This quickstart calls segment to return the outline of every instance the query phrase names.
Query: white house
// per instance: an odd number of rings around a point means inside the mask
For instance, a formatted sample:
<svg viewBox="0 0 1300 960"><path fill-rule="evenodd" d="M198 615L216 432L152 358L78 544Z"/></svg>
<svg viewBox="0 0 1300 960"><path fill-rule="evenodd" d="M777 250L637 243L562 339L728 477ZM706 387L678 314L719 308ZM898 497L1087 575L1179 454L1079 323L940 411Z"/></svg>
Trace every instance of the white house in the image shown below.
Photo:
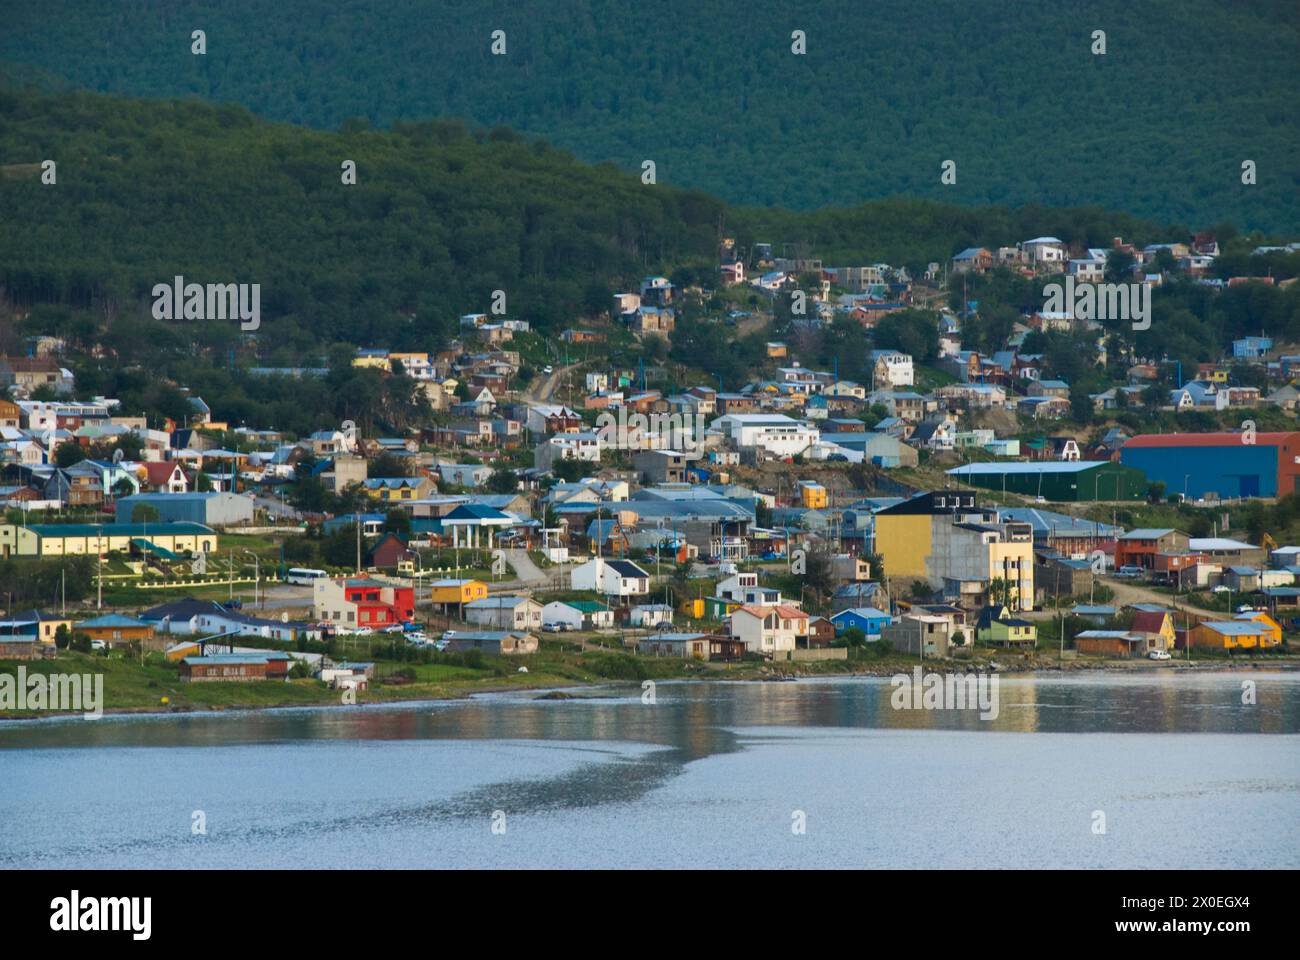
<svg viewBox="0 0 1300 960"><path fill-rule="evenodd" d="M649 594L651 576L633 561L596 557L573 569L571 576L573 590L593 590L609 596L623 597Z"/></svg>
<svg viewBox="0 0 1300 960"><path fill-rule="evenodd" d="M1060 239L1048 236L1036 238L1026 241L1021 246L1023 251L1032 264L1036 266L1046 264L1063 264L1067 259L1066 245Z"/></svg>
<svg viewBox="0 0 1300 960"><path fill-rule="evenodd" d="M914 371L913 358L908 354L895 350L872 350L874 384L875 389L909 386L914 385Z"/></svg>
<svg viewBox="0 0 1300 960"><path fill-rule="evenodd" d="M741 571L717 583L714 596L733 602L753 606L771 606L783 603L779 590L759 587L757 572Z"/></svg>
<svg viewBox="0 0 1300 960"><path fill-rule="evenodd" d="M809 614L788 604L762 607L742 606L730 614L730 635L744 643L746 651L764 655L795 650L798 637L808 637Z"/></svg>
<svg viewBox="0 0 1300 960"><path fill-rule="evenodd" d="M670 626L673 622L673 610L671 606L666 604L645 604L634 606L630 612L629 625L636 627L654 628L666 624Z"/></svg>
<svg viewBox="0 0 1300 960"><path fill-rule="evenodd" d="M586 629L609 629L613 627L615 618L614 611L598 603L590 601L551 601L542 609L542 623L546 625L559 624L570 630L576 631Z"/></svg>
<svg viewBox="0 0 1300 960"><path fill-rule="evenodd" d="M724 435L737 449L761 448L776 456L791 456L803 453L820 439L820 430L781 414L728 414L713 421L709 428Z"/></svg>
<svg viewBox="0 0 1300 960"><path fill-rule="evenodd" d="M543 605L525 596L507 595L474 600L464 605L464 619L470 623L510 631L539 629L543 622Z"/></svg>

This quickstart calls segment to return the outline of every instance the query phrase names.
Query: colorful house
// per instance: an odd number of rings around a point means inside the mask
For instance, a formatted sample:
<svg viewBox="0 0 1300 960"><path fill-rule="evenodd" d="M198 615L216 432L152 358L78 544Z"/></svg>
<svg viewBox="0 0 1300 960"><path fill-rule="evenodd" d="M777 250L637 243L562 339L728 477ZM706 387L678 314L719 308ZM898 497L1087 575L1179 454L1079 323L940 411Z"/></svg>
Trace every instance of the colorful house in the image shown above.
<svg viewBox="0 0 1300 960"><path fill-rule="evenodd" d="M1273 627L1267 624L1253 620L1235 620L1231 621L1205 621L1192 628L1191 635L1192 644L1197 648L1218 650L1261 649L1276 646Z"/></svg>
<svg viewBox="0 0 1300 960"><path fill-rule="evenodd" d="M488 597L488 588L487 583L473 579L445 579L433 582L431 586L431 601L434 605L445 606L465 604Z"/></svg>
<svg viewBox="0 0 1300 960"><path fill-rule="evenodd" d="M1263 611L1257 610L1253 611L1244 611L1233 616L1233 621L1252 621L1268 628L1270 635L1270 641L1269 646L1279 646L1282 642L1282 626L1268 614Z"/></svg>
<svg viewBox="0 0 1300 960"><path fill-rule="evenodd" d="M1037 626L1029 621L1014 617L1008 607L1004 605L990 606L983 608L976 624L976 638L979 643L988 645L1033 647L1037 640Z"/></svg>
<svg viewBox="0 0 1300 960"><path fill-rule="evenodd" d="M109 614L77 623L75 627L76 632L87 634L92 640L101 640L110 646L119 645L137 641L146 642L154 639L154 630L152 624L132 617L118 614Z"/></svg>
<svg viewBox="0 0 1300 960"><path fill-rule="evenodd" d="M861 630L869 640L877 640L886 626L893 621L890 614L872 607L845 609L831 616L830 620L834 626L836 636L842 635L846 630L854 628Z"/></svg>
<svg viewBox="0 0 1300 960"><path fill-rule="evenodd" d="M1172 613L1168 611L1139 610L1135 615L1130 628L1130 632L1144 636L1147 641L1147 649L1172 650L1175 646L1175 630Z"/></svg>
<svg viewBox="0 0 1300 960"><path fill-rule="evenodd" d="M1142 634L1119 630L1090 630L1081 632L1074 637L1074 645L1078 654L1085 656L1120 657L1125 658L1142 655L1145 649L1146 639Z"/></svg>
<svg viewBox="0 0 1300 960"><path fill-rule="evenodd" d="M414 620L414 588L364 577L335 580L321 579L314 581L314 612L317 619L329 622L344 630L362 627L379 629Z"/></svg>

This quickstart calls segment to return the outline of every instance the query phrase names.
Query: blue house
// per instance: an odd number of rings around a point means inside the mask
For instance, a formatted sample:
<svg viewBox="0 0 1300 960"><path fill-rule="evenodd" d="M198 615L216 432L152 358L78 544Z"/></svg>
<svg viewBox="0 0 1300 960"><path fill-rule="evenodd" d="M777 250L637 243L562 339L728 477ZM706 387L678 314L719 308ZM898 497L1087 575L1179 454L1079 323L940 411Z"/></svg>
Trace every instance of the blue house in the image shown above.
<svg viewBox="0 0 1300 960"><path fill-rule="evenodd" d="M886 625L893 620L888 613L872 607L861 607L840 611L830 617L838 637L851 627L859 629L870 639L878 639Z"/></svg>
<svg viewBox="0 0 1300 960"><path fill-rule="evenodd" d="M1234 358L1251 359L1263 359L1273 346L1272 338L1260 337L1247 337L1232 341L1232 345Z"/></svg>

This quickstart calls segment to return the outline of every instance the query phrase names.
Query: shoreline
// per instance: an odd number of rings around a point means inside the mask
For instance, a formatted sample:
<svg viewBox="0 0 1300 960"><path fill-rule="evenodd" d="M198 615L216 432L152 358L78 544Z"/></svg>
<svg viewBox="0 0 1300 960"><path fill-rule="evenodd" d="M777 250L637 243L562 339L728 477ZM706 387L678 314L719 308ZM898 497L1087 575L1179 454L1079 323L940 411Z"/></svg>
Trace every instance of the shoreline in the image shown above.
<svg viewBox="0 0 1300 960"><path fill-rule="evenodd" d="M498 683L475 687L464 681L413 685L424 687L408 696L401 695L402 686L377 685L377 689L394 694L377 697L361 696L353 703L345 703L339 695L316 701L253 704L249 703L120 706L103 708L101 716L191 716L248 712L257 713L288 710L322 710L349 707L375 707L448 703L483 695L508 693L533 694L534 701L560 701L604 699L570 692L622 685L640 689L641 679L602 678L593 680L572 679L558 683L549 678L539 685ZM1017 668L1000 664L994 675L1012 677L1095 672L1145 676L1170 671L1177 673L1300 672L1300 657L1279 660L1203 661L1050 661ZM963 664L908 661L860 665L861 669L841 670L783 670L771 664L761 664L739 676L706 668L698 673L650 678L656 683L703 682L755 683L890 677L919 668L944 675L987 672L988 662L971 662ZM84 719L80 711L0 711L0 720L16 723ZM789 666L807 667L808 663Z"/></svg>

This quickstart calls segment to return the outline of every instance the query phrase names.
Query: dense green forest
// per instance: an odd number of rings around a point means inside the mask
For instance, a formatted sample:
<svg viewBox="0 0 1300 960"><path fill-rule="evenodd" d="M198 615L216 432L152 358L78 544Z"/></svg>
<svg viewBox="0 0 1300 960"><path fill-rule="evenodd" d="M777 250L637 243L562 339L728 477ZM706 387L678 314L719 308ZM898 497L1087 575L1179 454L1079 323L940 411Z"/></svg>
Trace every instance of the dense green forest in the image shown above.
<svg viewBox="0 0 1300 960"><path fill-rule="evenodd" d="M9 85L0 96L0 352L19 352L24 334L56 333L69 339L80 392L120 397L130 411L182 419L187 409L181 383L219 407L224 418L301 433L347 419L398 426L418 418L398 380L350 367L355 345L429 350L455 336L460 313L488 310L492 291L505 290L507 312L548 335L609 307L613 291L652 271L711 286L718 238L730 234L744 247L762 240L844 265L886 261L918 271L968 245L995 245L1047 233L1097 246L1120 234L1139 243L1186 238L1188 226L1159 224L1095 208L968 208L926 200L893 199L809 212L733 206L704 194L642 181L610 165L588 166L561 150L501 129L473 129L457 121L402 122L385 131L352 121L333 133L258 119L242 107L134 99L79 92L46 94ZM1137 336L1137 347L1188 361L1213 358L1230 336L1261 332L1300 340L1300 291L1252 285L1215 296L1200 288L1176 284L1156 297L1153 330ZM717 297L684 313L668 357L737 388L762 359L762 332L737 341L716 319L726 299ZM150 290L178 274L198 283L247 282L262 286L262 326L243 334L237 322L159 321L150 314ZM839 324L799 346L810 358L859 378L872 345L897 346L924 358L935 353L933 318L888 317L872 339L858 324ZM971 282L967 293L982 306L965 330L971 346L997 350L1019 313L1041 306L1041 284L998 274ZM1219 223L1224 274L1294 276L1298 257L1249 257L1255 239ZM334 371L325 380L249 376L251 366L322 366ZM1061 363L1089 355L1086 344L1060 344ZM357 162L357 184L343 185L341 163ZM56 161L56 183L41 183L41 161ZM659 360L663 344L651 338L645 359Z"/></svg>
<svg viewBox="0 0 1300 960"><path fill-rule="evenodd" d="M971 243L994 244L1047 232L1099 244L1119 232L1141 241L1164 238L1166 227L1095 209L965 208L918 200L876 201L851 210L799 213L731 207L704 194L643 182L608 165L587 167L560 150L504 130L472 130L455 121L400 123L389 132L350 122L334 133L259 120L241 107L137 100L82 93L48 95L12 88L0 91L0 184L7 226L0 234L0 274L9 302L20 308L54 303L82 311L80 328L60 330L85 346L97 341L128 353L140 331L116 332L114 323L147 315L151 289L177 275L198 283L260 282L263 325L253 340L241 338L236 324L173 323L150 339L189 341L219 353L252 342L263 361L297 366L316 346L337 342L424 350L446 340L463 312L488 311L492 290L504 290L508 315L555 333L582 314L607 309L613 289L651 271L693 263L697 274L711 279L718 236L733 232L745 246L757 239L807 248L831 262L904 262L917 270ZM42 184L39 163L55 159L57 183ZM343 185L340 165L356 161L357 184Z"/></svg>
<svg viewBox="0 0 1300 960"><path fill-rule="evenodd" d="M220 4L190 0L47 0L10 6L0 36L0 64L16 77L144 96L186 96L246 105L262 116L330 129L355 116L374 124L456 117L536 135L591 162L610 161L630 172L653 159L660 182L701 189L734 203L804 209L899 195L964 205L1098 205L1168 222L1209 224L1229 219L1245 229L1292 230L1300 221L1300 134L1293 87L1300 54L1300 20L1294 0L1225 4L1216 0L1106 0L1080 5L982 0L812 0L802 4L757 0L741 5L670 0L648 4L601 0L254 0ZM1241 161L1257 162L1258 183L1241 184ZM942 161L957 162L956 184L940 184ZM191 32L206 31L206 54L191 53ZM1106 53L1094 55L1092 31L1106 32ZM805 54L791 52L794 30L805 32ZM504 30L505 52L492 54L492 33Z"/></svg>

